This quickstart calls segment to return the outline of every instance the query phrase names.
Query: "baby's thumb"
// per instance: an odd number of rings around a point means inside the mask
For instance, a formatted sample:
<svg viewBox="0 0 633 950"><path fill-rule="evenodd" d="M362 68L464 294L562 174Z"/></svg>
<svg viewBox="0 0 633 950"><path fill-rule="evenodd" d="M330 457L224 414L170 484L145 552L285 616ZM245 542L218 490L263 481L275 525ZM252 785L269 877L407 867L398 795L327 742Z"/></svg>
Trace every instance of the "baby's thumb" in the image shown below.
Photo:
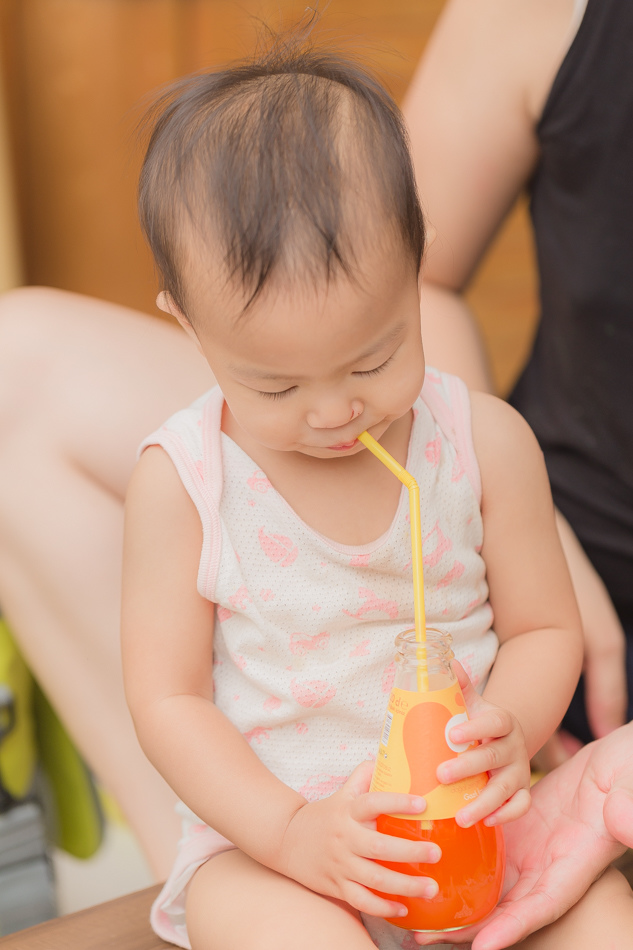
<svg viewBox="0 0 633 950"><path fill-rule="evenodd" d="M468 675L459 661L453 659L452 664L453 670L457 676L458 682L462 692L466 706L469 711L474 707L481 698L475 689Z"/></svg>
<svg viewBox="0 0 633 950"><path fill-rule="evenodd" d="M633 787L619 787L616 783L606 796L603 808L603 817L608 831L615 839L628 847L633 847ZM631 783L630 777L627 782Z"/></svg>
<svg viewBox="0 0 633 950"><path fill-rule="evenodd" d="M374 768L374 763L370 761L365 761L358 765L354 770L345 783L344 787L346 791L351 792L355 797L367 793L369 790Z"/></svg>

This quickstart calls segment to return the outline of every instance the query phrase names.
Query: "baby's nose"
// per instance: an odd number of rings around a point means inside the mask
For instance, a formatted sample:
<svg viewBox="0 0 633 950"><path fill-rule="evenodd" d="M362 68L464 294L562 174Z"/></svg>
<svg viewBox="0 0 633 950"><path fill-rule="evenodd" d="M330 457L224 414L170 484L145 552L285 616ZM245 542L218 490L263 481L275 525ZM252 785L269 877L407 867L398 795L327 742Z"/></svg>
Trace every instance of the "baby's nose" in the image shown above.
<svg viewBox="0 0 633 950"><path fill-rule="evenodd" d="M361 415L364 407L359 400L340 400L324 402L308 412L307 417L308 424L315 429L330 429L341 428Z"/></svg>

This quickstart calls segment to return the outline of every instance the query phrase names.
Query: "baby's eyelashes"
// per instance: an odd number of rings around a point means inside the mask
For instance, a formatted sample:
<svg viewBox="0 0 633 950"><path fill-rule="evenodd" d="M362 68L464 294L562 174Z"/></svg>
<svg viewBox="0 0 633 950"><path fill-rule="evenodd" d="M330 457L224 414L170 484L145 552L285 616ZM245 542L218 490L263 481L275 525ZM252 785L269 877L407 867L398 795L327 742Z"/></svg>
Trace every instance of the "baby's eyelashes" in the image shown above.
<svg viewBox="0 0 633 950"><path fill-rule="evenodd" d="M352 375L364 377L369 377L374 376L378 374L384 370L393 360L395 354L393 354L381 364L373 369L361 371L355 371Z"/></svg>
<svg viewBox="0 0 633 950"><path fill-rule="evenodd" d="M294 386L282 391L273 392L263 391L257 391L262 397L275 400L277 399L281 399L289 395L298 389L298 386Z"/></svg>

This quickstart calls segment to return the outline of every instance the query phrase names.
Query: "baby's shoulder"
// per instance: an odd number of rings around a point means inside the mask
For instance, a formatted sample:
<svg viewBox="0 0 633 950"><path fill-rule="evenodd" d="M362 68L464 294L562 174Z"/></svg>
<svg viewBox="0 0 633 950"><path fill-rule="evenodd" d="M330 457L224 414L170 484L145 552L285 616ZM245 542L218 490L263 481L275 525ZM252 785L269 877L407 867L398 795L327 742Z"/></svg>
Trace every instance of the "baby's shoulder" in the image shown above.
<svg viewBox="0 0 633 950"><path fill-rule="evenodd" d="M477 455L481 465L481 455L502 453L540 450L535 437L528 423L513 407L503 400L490 394L481 392L470 392L473 439Z"/></svg>
<svg viewBox="0 0 633 950"><path fill-rule="evenodd" d="M474 392L470 394L473 443L481 474L483 488L497 487L510 479L514 482L530 478L536 470L542 470L544 464L541 449L528 423L513 407L501 399L486 393Z"/></svg>
<svg viewBox="0 0 633 950"><path fill-rule="evenodd" d="M158 444L151 444L142 453L133 471L126 494L126 508L128 519L131 513L137 513L141 520L149 522L157 519L157 512L161 513L161 517L182 516L184 511L190 511L193 507L177 468L167 452Z"/></svg>

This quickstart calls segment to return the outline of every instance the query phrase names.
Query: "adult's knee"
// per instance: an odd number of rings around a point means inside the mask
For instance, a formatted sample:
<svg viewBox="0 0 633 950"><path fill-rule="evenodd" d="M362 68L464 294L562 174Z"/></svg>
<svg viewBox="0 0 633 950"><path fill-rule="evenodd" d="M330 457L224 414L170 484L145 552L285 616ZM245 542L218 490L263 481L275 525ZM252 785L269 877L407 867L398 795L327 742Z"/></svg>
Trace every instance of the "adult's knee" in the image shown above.
<svg viewBox="0 0 633 950"><path fill-rule="evenodd" d="M8 362L7 351L14 358L42 348L47 345L64 326L63 309L63 299L68 296L63 291L42 287L19 287L0 296L0 357L4 362Z"/></svg>
<svg viewBox="0 0 633 950"><path fill-rule="evenodd" d="M38 393L42 394L64 338L69 334L63 318L62 292L51 289L26 287L9 291L0 297L0 436L14 417L22 418L38 400Z"/></svg>

